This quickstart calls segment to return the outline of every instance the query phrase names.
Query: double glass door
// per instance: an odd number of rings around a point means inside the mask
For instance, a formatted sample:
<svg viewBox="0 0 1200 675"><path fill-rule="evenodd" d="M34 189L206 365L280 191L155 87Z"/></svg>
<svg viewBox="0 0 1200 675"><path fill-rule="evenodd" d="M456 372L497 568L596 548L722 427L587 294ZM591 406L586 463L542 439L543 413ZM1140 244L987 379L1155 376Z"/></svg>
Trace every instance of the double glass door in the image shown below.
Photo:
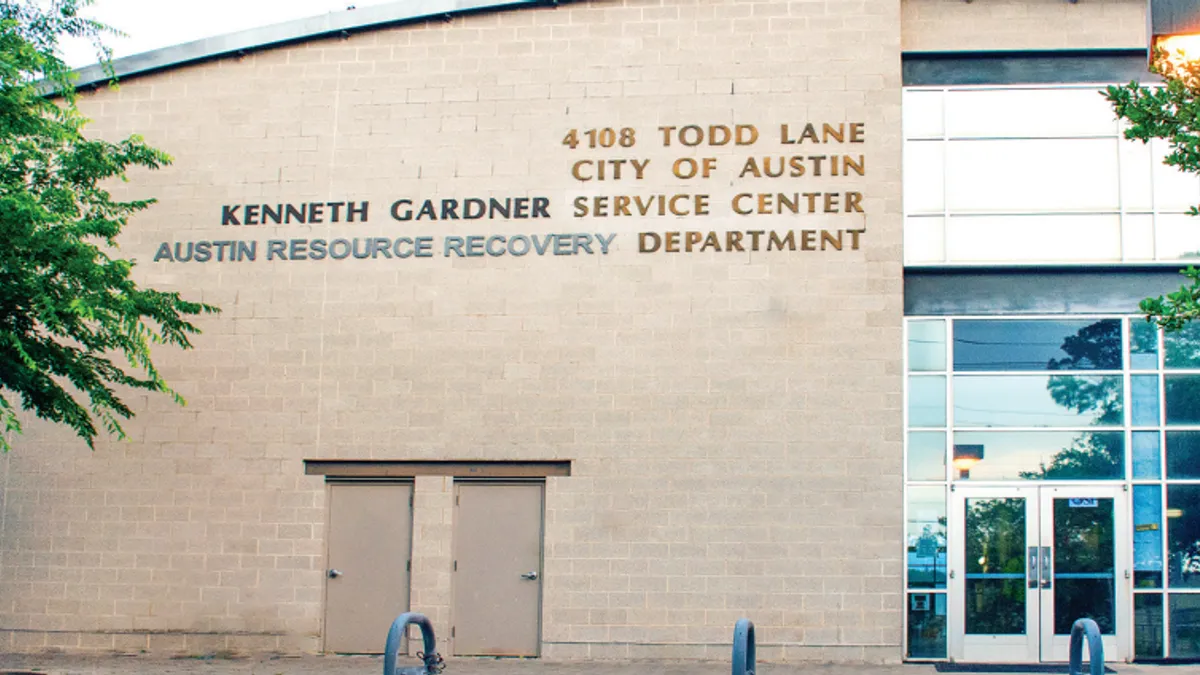
<svg viewBox="0 0 1200 675"><path fill-rule="evenodd" d="M1102 631L1107 660L1124 659L1129 643L1130 557L1125 494L1121 486L1063 486L991 487L958 485L951 493L949 516L950 555L948 589L951 659L967 662L1067 662L1070 629L1078 618L1092 618Z"/></svg>

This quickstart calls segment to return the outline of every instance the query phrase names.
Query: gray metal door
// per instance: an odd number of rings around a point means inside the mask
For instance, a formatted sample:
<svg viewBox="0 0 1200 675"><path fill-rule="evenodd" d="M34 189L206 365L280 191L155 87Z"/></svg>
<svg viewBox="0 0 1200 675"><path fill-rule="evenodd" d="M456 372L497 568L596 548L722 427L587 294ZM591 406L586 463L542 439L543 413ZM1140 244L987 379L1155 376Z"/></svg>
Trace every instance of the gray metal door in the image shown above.
<svg viewBox="0 0 1200 675"><path fill-rule="evenodd" d="M331 483L329 497L329 529L327 539L326 595L324 633L324 650L328 652L355 653L381 653L385 645L385 637L392 621L409 607L412 516L411 502L412 484Z"/></svg>
<svg viewBox="0 0 1200 675"><path fill-rule="evenodd" d="M454 655L538 656L540 643L543 517L543 485L539 483L508 483L463 482L455 485L453 601Z"/></svg>

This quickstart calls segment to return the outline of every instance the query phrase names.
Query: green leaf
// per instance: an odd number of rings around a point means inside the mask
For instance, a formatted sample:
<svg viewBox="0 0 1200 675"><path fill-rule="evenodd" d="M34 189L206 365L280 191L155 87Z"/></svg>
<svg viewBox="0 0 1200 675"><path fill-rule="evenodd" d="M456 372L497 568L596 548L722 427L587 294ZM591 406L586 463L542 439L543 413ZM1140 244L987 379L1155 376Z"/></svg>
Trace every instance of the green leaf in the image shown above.
<svg viewBox="0 0 1200 675"><path fill-rule="evenodd" d="M108 433L123 439L122 421L134 413L116 392L124 388L162 392L183 404L151 361L150 344L165 344L188 350L191 336L199 332L190 317L219 311L215 307L182 299L179 294L139 287L131 278L133 263L110 255L128 218L154 204L153 200L118 202L101 186L111 179L126 180L129 167L156 169L170 164L170 157L135 135L115 143L86 137L86 120L77 108L70 73L56 53L60 37L92 38L100 54L106 54L99 37L113 31L78 14L91 0L48 0L44 2L0 1L0 241L0 341L0 449L7 450L21 426L14 402L38 417L69 426L92 448L100 426Z"/></svg>

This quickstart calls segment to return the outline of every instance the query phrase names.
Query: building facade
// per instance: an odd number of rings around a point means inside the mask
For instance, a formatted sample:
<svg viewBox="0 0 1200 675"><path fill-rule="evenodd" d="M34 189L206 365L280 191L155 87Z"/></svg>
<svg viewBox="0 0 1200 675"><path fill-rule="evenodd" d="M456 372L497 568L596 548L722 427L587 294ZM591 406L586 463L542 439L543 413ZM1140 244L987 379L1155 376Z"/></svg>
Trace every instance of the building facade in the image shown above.
<svg viewBox="0 0 1200 675"><path fill-rule="evenodd" d="M188 405L137 395L128 439L87 447L64 431L32 421L0 464L0 648L25 652L50 648L188 653L284 651L379 652L392 617L408 608L431 616L446 654L539 656L558 659L726 657L733 621L751 617L766 661L1063 661L1065 627L1081 615L1096 618L1116 659L1200 657L1200 475L1190 454L1200 431L1192 388L1200 379L1192 334L1163 336L1133 315L1138 299L1176 286L1179 265L1200 255L1200 234L1183 213L1200 199L1200 182L1159 164L1164 148L1124 142L1099 85L1146 78L1149 9L1139 0L960 2L927 0L474 2L433 0L365 8L172 48L119 61L120 89L85 88L82 103L100 137L141 134L176 157L169 169L136 173L116 194L159 201L131 222L120 241L141 282L221 306L188 352L161 351L155 361Z"/></svg>

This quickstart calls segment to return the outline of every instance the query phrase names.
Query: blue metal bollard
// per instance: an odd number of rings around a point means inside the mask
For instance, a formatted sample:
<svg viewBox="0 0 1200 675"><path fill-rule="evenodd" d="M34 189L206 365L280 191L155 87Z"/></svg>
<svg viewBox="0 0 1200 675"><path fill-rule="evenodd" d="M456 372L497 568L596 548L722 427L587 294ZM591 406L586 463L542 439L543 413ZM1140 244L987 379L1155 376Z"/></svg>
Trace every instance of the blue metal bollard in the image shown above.
<svg viewBox="0 0 1200 675"><path fill-rule="evenodd" d="M1103 675L1105 671L1103 646L1101 632L1095 620L1084 618L1076 621L1072 626L1069 647L1069 675L1082 675L1082 655L1084 639L1086 635L1089 653L1090 675Z"/></svg>
<svg viewBox="0 0 1200 675"><path fill-rule="evenodd" d="M422 613L408 612L397 617L392 624L387 636L383 664L383 675L436 675L444 669L443 659L436 651L436 641L431 623ZM408 625L414 623L421 629L425 651L417 653L425 665L417 667L398 668L396 663L400 646Z"/></svg>
<svg viewBox="0 0 1200 675"><path fill-rule="evenodd" d="M748 619L742 618L737 621L735 625L732 655L732 675L754 675L756 668L756 654L754 624Z"/></svg>

